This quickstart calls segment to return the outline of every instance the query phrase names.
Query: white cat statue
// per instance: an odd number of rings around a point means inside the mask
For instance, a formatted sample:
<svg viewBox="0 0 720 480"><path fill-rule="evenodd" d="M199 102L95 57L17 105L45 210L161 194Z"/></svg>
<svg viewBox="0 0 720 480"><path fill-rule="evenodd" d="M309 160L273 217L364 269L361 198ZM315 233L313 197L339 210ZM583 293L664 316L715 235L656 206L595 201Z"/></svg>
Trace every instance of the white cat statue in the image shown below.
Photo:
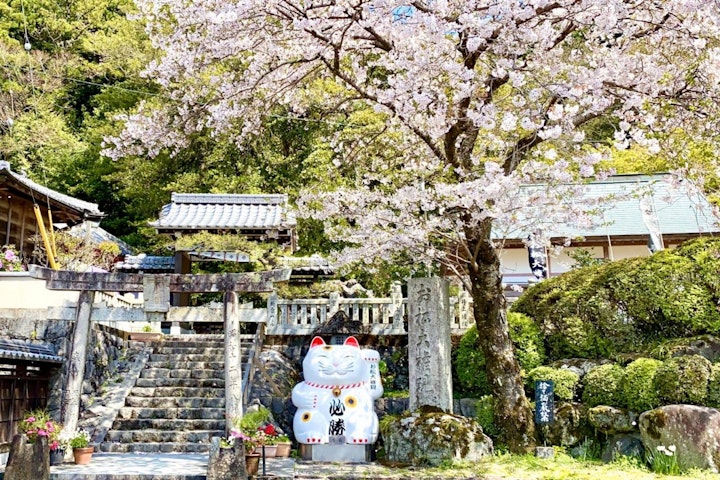
<svg viewBox="0 0 720 480"><path fill-rule="evenodd" d="M292 401L298 409L294 416L293 427L296 440L302 444L328 444L332 436L334 443L371 444L378 440L378 418L374 410L374 400L382 396L383 390L378 366L379 352L369 349L360 349L357 339L353 337L347 338L343 345L327 345L321 337L314 337L303 363L304 381L296 385L292 392Z"/></svg>

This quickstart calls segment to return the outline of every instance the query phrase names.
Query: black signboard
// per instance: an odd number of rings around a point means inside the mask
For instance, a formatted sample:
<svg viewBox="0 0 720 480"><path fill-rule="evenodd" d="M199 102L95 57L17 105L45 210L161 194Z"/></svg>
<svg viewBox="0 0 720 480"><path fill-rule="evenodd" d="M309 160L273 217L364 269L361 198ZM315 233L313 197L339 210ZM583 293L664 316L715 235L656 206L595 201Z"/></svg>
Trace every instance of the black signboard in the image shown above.
<svg viewBox="0 0 720 480"><path fill-rule="evenodd" d="M535 416L535 421L537 425L549 424L554 421L554 382L549 380L539 380L535 382L535 401L536 405Z"/></svg>

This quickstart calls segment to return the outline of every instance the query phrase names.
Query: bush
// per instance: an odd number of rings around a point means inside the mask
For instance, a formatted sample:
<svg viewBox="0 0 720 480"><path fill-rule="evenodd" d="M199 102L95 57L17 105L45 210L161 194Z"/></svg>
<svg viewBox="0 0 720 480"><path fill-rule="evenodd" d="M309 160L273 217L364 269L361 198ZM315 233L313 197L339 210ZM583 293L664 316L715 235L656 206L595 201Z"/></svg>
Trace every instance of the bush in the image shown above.
<svg viewBox="0 0 720 480"><path fill-rule="evenodd" d="M476 406L476 419L482 428L484 433L489 436L494 440L499 436L501 432L495 423L494 406L495 406L494 397L487 395L478 399Z"/></svg>
<svg viewBox="0 0 720 480"><path fill-rule="evenodd" d="M591 369L585 376L583 380L585 385L582 398L584 404L588 407L594 407L600 405L604 405L618 407L623 407L622 397L620 387L624 375L624 371L622 367L616 364L604 364Z"/></svg>
<svg viewBox="0 0 720 480"><path fill-rule="evenodd" d="M711 368L711 363L706 359L698 355L692 355L672 358L659 366L654 377L653 384L661 404L690 404L703 405L707 397Z"/></svg>
<svg viewBox="0 0 720 480"><path fill-rule="evenodd" d="M638 413L658 407L661 404L653 382L657 369L664 363L656 359L646 358L639 358L627 365L624 377L621 383L621 394L624 405L630 410Z"/></svg>
<svg viewBox="0 0 720 480"><path fill-rule="evenodd" d="M529 317L523 314L515 312L508 312L508 320L510 332L510 336L514 346L516 355L521 368L526 372L543 364L545 357L545 350L543 342L543 335L538 325Z"/></svg>
<svg viewBox="0 0 720 480"><path fill-rule="evenodd" d="M570 401L574 398L575 389L579 380L578 375L571 371L566 369L558 369L545 366L541 366L531 370L528 374L527 380L528 390L534 392L535 382L541 380L549 380L554 382L554 391L556 399Z"/></svg>
<svg viewBox="0 0 720 480"><path fill-rule="evenodd" d="M708 393L706 403L707 406L720 409L720 364L713 364L711 368L711 372L709 381L708 386Z"/></svg>
<svg viewBox="0 0 720 480"><path fill-rule="evenodd" d="M459 390L467 394L480 397L491 393L491 389L487 377L485 369L485 358L478 344L478 338L477 329L474 324L462 337L458 346L455 357L455 371L459 385Z"/></svg>
<svg viewBox="0 0 720 480"><path fill-rule="evenodd" d="M685 256L666 249L649 257L627 259L575 269L529 288L512 306L512 310L532 317L546 337L547 356L552 360L572 357L595 358L609 358L621 353L639 351L661 339L720 333L720 313L717 308L720 285L716 272L720 269L720 242L708 242L681 250Z"/></svg>
<svg viewBox="0 0 720 480"><path fill-rule="evenodd" d="M477 328L473 325L462 337L454 357L456 375L461 392L480 396L491 394L491 388L485 372L485 358L478 344ZM514 346L517 359L522 370L526 372L542 364L545 358L542 334L539 327L528 317L520 313L508 312L509 335Z"/></svg>

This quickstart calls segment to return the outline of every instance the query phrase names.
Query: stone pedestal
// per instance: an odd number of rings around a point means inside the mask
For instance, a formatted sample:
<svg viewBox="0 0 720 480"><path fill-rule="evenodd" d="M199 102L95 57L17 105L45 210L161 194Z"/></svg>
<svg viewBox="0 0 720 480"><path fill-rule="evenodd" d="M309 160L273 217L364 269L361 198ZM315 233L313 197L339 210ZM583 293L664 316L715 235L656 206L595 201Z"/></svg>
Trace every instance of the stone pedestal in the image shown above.
<svg viewBox="0 0 720 480"><path fill-rule="evenodd" d="M23 434L19 434L14 436L10 449L8 459L3 478L6 480L48 480L50 475L49 448L46 437L39 438L37 442L33 444L27 444L27 437Z"/></svg>
<svg viewBox="0 0 720 480"><path fill-rule="evenodd" d="M299 455L303 460L323 462L356 463L362 463L371 461L371 455L372 445L355 445L345 444L341 445L323 444L318 444L314 445L308 444L299 444Z"/></svg>
<svg viewBox="0 0 720 480"><path fill-rule="evenodd" d="M436 407L451 414L453 410L451 359L451 331L450 324L449 283L441 278L417 278L408 280L408 352L409 374L409 406L412 411L424 405Z"/></svg>

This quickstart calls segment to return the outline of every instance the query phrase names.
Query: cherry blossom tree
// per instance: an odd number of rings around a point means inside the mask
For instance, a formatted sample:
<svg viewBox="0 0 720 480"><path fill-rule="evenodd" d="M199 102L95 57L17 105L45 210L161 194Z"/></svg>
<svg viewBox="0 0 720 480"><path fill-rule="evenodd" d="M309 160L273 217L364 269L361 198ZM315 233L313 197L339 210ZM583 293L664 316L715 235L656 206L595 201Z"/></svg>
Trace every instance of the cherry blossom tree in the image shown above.
<svg viewBox="0 0 720 480"><path fill-rule="evenodd" d="M589 127L602 120L613 127L615 147L624 148L633 142L652 152L676 148L667 132L691 130L710 139L718 133L718 84L720 80L720 4L715 0L241 0L136 0L160 57L145 72L165 88L171 103L143 106L128 118L123 135L109 139L106 155L150 154L184 148L190 133L206 129L233 136L239 143L259 130L266 115L281 107L293 117L306 118L311 105L347 122L330 141L338 168L350 168L356 176L347 186L311 190L299 203L302 213L326 220L329 233L349 244L340 259L391 259L396 251L409 252L416 261L443 265L457 276L472 295L474 313L496 402L496 417L510 450L524 452L535 445L534 423L508 333L497 239L514 228L529 232L555 222L589 223L579 188L568 185L593 176L604 149ZM351 115L371 107L380 126L371 134L347 138ZM520 189L530 182L537 187Z"/></svg>

